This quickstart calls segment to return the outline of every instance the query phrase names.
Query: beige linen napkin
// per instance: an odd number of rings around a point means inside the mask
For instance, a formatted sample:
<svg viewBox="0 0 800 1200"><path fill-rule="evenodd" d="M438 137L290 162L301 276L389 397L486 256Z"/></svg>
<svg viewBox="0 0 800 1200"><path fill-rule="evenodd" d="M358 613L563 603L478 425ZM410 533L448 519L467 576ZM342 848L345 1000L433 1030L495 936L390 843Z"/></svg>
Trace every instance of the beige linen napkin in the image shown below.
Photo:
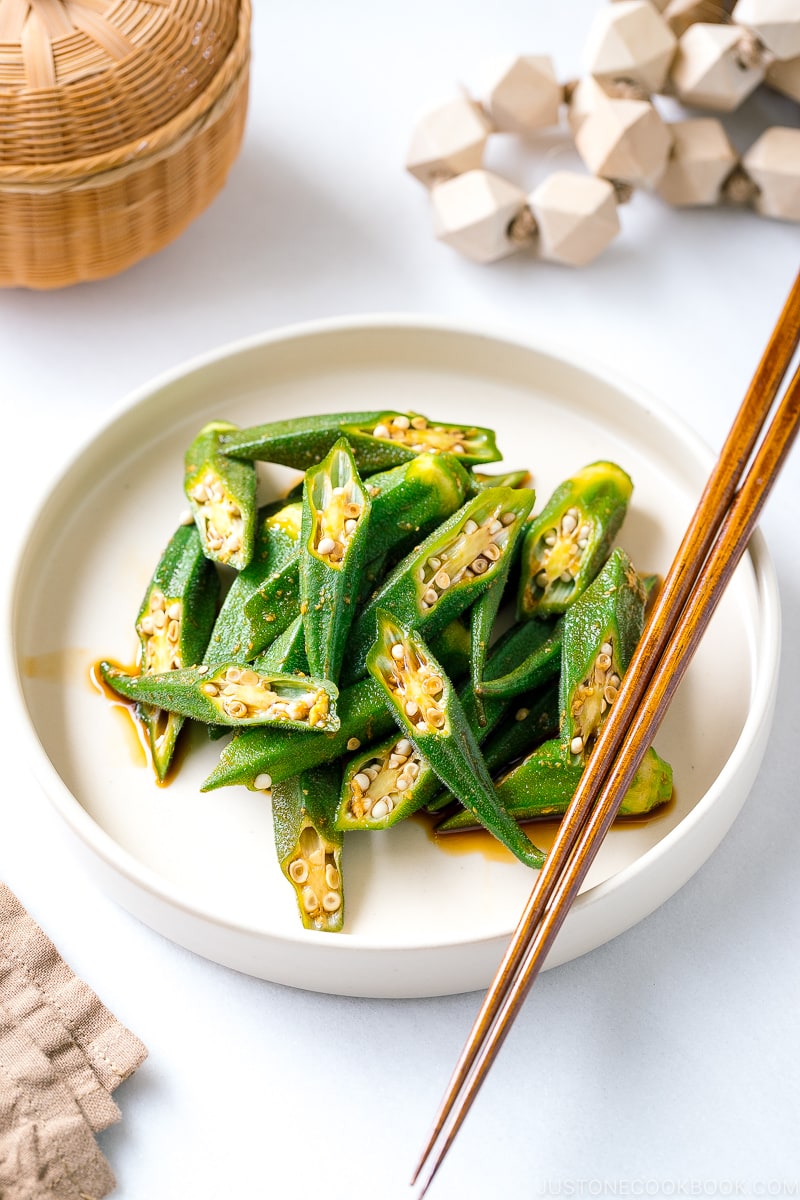
<svg viewBox="0 0 800 1200"><path fill-rule="evenodd" d="M0 883L0 1200L97 1200L114 1189L114 1176L96 1144L93 1134L119 1119L120 1112L110 1093L142 1063L147 1052L141 1041L117 1021L90 988L73 974L53 945L6 886Z"/></svg>

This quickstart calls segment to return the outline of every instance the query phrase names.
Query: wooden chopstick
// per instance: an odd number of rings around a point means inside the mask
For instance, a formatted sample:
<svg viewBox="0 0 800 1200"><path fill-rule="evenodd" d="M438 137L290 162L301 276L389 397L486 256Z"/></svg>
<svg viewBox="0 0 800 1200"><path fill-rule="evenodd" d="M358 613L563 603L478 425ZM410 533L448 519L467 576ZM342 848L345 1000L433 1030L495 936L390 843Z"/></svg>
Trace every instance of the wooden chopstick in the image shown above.
<svg viewBox="0 0 800 1200"><path fill-rule="evenodd" d="M733 516L726 518L729 506L739 522L748 507L756 514L745 517L746 534L738 552L740 557L771 484L782 463L793 435L791 416L798 406L798 377L793 381L756 461L757 471L731 504L736 487L771 408L800 337L800 280L798 276L683 540L611 712L568 811L454 1071L431 1134L411 1182L415 1182L461 1097L461 1103L449 1124L446 1138L423 1190L423 1196L453 1140L498 1048L536 975L581 881L571 893L570 858L596 799L601 782L611 771L629 728L650 728L649 741L654 736L653 711L644 698L689 596L693 592L692 615L699 631L692 635L690 657L724 587L732 569L725 567L713 592L712 608L706 613L707 583L701 581L701 569L714 539L724 522L725 545L720 539L717 564L730 561ZM619 799L601 828L597 807L571 868L586 871L625 791L618 772L610 776ZM677 682L660 702L665 711ZM769 467L770 485L764 486L764 470ZM629 782L636 770L634 764L627 776ZM771 465L776 446L780 457ZM527 972L526 981L520 981L520 972Z"/></svg>

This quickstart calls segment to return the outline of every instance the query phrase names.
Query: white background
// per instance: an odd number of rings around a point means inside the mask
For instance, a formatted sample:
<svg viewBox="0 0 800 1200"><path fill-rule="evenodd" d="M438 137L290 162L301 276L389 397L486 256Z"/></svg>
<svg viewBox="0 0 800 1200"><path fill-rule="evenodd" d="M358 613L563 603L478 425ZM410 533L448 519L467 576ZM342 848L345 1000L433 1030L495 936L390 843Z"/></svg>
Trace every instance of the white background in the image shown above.
<svg viewBox="0 0 800 1200"><path fill-rule="evenodd" d="M223 342L290 322L338 314L405 310L485 323L605 361L676 408L713 447L718 447L794 277L800 255L799 229L734 211L676 212L641 194L622 213L623 235L591 268L576 272L523 259L478 268L432 239L426 194L401 168L416 113L476 77L489 53L552 53L560 78L576 75L594 2L407 0L401 7L356 0L269 5L256 0L251 111L244 147L223 194L175 245L116 279L55 294L0 292L0 355L6 528L15 541L52 475L127 392L168 367ZM784 669L771 744L753 794L729 836L700 873L658 912L613 943L541 978L431 1194L449 1200L501 1195L746 1194L798 1194L800 1179L797 1121L800 1096L798 746L800 638L800 460L795 452L762 523L775 559L784 605ZM118 1200L316 1195L331 1200L405 1196L411 1166L477 1006L479 995L397 1002L334 998L280 988L215 966L165 941L112 904L79 871L57 820L14 748L6 719L0 874L54 940L69 963L149 1046L151 1058L118 1093L124 1120L100 1138L119 1180ZM728 125L742 149L769 123L798 124L798 108L773 97L755 97ZM514 166L527 185L570 157L546 137L547 161L529 156Z"/></svg>

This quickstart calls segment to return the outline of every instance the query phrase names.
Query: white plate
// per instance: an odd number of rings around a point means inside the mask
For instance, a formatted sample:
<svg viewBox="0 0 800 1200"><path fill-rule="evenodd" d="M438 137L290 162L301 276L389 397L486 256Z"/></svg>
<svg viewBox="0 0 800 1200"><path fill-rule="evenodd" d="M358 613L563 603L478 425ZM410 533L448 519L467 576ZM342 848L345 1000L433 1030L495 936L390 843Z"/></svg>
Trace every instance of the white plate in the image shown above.
<svg viewBox="0 0 800 1200"><path fill-rule="evenodd" d="M170 788L153 785L126 723L89 685L89 665L101 656L132 660L135 646L132 621L154 565L182 510L182 454L203 422L220 417L243 425L317 411L409 407L453 421L492 425L510 467L531 467L541 502L560 479L598 457L618 460L635 479L634 502L620 539L642 572L665 571L710 466L710 455L675 417L621 383L537 348L463 329L404 319L366 320L298 327L232 347L157 381L132 397L67 468L38 514L19 565L14 593L13 645L21 691L31 722L34 767L58 810L74 832L85 863L106 891L155 930L216 961L270 980L333 993L399 997L444 994L486 986L531 886L531 874L517 863L475 849L463 854L444 851L413 821L384 834L350 835L345 849L346 929L343 935L319 935L301 929L294 898L275 861L268 801L242 787L201 794L199 784L215 762L219 747L199 739ZM779 653L779 610L773 569L759 536L726 595L656 742L675 769L676 800L654 820L612 830L548 961L551 966L584 953L632 926L677 890L706 859L729 827L750 789L767 742ZM265 467L264 494L283 485L290 473Z"/></svg>

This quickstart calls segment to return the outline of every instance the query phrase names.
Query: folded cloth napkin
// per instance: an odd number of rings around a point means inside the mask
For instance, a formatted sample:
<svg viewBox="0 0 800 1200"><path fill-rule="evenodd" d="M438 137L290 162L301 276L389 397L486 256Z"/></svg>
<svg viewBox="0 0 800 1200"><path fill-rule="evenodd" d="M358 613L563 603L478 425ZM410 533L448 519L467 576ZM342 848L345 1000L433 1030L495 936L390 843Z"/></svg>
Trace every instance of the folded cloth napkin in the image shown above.
<svg viewBox="0 0 800 1200"><path fill-rule="evenodd" d="M74 975L51 943L8 888L0 882L0 1200L98 1200L114 1189L115 1179L93 1136L121 1117L111 1092L140 1065L148 1053L141 1041L114 1018L91 989Z"/></svg>

